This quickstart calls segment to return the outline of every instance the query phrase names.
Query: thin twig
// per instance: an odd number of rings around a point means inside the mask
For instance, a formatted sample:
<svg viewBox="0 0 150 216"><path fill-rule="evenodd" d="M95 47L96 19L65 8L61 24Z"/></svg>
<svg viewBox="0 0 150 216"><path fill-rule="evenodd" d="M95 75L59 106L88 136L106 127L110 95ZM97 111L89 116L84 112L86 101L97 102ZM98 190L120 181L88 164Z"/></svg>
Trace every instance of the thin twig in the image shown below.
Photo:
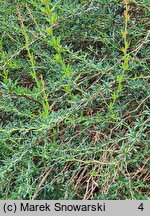
<svg viewBox="0 0 150 216"><path fill-rule="evenodd" d="M53 166L49 168L49 169L43 177L39 184L38 184L36 192L33 197L33 199L34 201L37 197L41 189L41 187L45 182L48 176L52 171L54 167L54 164Z"/></svg>

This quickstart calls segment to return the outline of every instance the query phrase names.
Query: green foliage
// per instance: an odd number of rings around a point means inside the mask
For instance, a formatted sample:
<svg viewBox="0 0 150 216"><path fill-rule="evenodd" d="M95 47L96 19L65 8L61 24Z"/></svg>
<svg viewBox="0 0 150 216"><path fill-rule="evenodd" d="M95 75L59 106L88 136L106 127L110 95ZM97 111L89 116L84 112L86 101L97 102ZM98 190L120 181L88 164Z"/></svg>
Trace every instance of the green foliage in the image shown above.
<svg viewBox="0 0 150 216"><path fill-rule="evenodd" d="M6 1L0 0L0 17L1 21L0 34L0 152L0 199L110 199L149 199L149 128L150 123L149 100L150 99L148 58L149 54L148 44L149 40L148 21L149 16L148 1L130 1L128 5L121 1L104 0L90 1L77 1L23 0Z"/></svg>

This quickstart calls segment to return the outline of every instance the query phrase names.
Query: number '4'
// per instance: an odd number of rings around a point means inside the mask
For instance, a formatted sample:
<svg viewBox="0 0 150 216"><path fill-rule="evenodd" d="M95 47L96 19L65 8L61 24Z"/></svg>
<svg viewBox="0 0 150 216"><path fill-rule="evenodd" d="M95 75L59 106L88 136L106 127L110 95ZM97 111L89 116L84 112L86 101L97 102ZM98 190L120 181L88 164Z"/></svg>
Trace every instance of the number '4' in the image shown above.
<svg viewBox="0 0 150 216"><path fill-rule="evenodd" d="M143 203L141 203L138 208L139 210L143 211L144 209Z"/></svg>

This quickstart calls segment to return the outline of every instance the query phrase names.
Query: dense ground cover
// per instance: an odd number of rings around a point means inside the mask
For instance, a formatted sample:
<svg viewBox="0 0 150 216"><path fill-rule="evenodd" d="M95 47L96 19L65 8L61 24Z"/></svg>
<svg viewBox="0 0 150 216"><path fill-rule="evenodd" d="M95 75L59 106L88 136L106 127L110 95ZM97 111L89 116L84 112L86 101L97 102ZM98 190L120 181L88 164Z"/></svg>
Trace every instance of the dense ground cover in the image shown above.
<svg viewBox="0 0 150 216"><path fill-rule="evenodd" d="M149 134L150 118L149 104L150 95L149 80L150 76L149 69L149 17L148 0L133 0L129 1L109 0L82 1L62 0L29 0L0 0L0 110L0 199L150 199L150 184L149 162L150 148Z"/></svg>

